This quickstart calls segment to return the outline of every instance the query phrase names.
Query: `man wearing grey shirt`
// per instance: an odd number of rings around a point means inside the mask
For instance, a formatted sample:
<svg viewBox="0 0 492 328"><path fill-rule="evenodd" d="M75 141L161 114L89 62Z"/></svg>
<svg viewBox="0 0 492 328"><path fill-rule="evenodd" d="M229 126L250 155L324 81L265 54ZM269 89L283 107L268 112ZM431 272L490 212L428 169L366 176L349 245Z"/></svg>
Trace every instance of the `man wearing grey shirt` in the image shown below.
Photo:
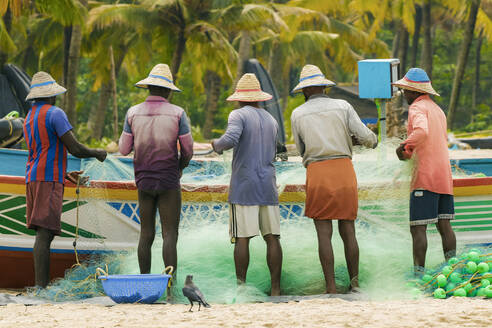
<svg viewBox="0 0 492 328"><path fill-rule="evenodd" d="M359 143L370 148L375 148L377 144L377 137L364 125L351 105L343 100L329 98L323 93L326 87L335 86L334 82L326 79L318 67L311 65L306 65L302 70L300 80L293 92L303 91L306 100L304 104L296 108L291 115L292 131L297 147L303 159L303 164L307 168L306 179L306 196L305 215L313 219L318 237L318 251L326 282L326 293L336 293L334 270L334 257L331 243L332 229L332 220L338 220L338 229L344 244L345 256L351 281L349 288L354 291L358 289L358 276L359 250L356 238L354 222L357 216L358 206L357 180L351 160L352 156L352 136Z"/></svg>
<svg viewBox="0 0 492 328"><path fill-rule="evenodd" d="M229 227L231 242L235 244L234 257L238 283L245 283L249 262L249 240L261 232L267 245L267 262L271 277L271 296L280 296L280 281L282 261L282 251L280 243L280 215L274 163L276 152L276 143L278 128L276 120L265 110L259 107L258 102L271 99L271 95L262 91L259 82L254 74L246 74L239 80L235 93L229 97L227 101L239 101L241 108L232 111L229 116L227 130L221 138L212 142L212 146L216 152L220 154L225 150L233 148L232 170L229 193L230 223Z"/></svg>

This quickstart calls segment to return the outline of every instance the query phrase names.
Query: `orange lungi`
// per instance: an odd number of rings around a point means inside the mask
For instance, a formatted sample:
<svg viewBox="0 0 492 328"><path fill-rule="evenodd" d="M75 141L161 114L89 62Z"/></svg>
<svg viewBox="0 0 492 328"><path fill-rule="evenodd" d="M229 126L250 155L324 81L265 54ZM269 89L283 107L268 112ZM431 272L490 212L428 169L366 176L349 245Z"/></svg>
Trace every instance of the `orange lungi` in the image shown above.
<svg viewBox="0 0 492 328"><path fill-rule="evenodd" d="M357 182L355 173L352 162L349 158L340 158L311 163L308 165L306 177L306 193L305 216L315 219L348 220L355 220L357 216L358 206L358 201Z"/></svg>

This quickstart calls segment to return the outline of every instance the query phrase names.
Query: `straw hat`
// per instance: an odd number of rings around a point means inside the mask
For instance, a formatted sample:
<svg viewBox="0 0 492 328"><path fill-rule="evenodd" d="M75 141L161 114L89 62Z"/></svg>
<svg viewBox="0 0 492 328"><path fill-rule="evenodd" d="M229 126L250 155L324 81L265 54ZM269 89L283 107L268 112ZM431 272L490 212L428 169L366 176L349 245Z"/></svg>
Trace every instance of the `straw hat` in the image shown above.
<svg viewBox="0 0 492 328"><path fill-rule="evenodd" d="M58 84L48 73L41 71L34 74L31 81L30 93L26 97L26 101L38 98L47 98L59 95L64 93L68 90Z"/></svg>
<svg viewBox="0 0 492 328"><path fill-rule="evenodd" d="M300 76L299 83L292 91L292 93L300 92L304 88L312 86L322 86L331 87L336 85L336 83L330 80L326 79L324 75L321 71L317 66L308 64L304 66L301 72Z"/></svg>
<svg viewBox="0 0 492 328"><path fill-rule="evenodd" d="M243 75L237 84L235 92L227 98L227 101L255 102L266 101L272 99L272 95L268 93L262 91L260 84L255 74L248 73Z"/></svg>
<svg viewBox="0 0 492 328"><path fill-rule="evenodd" d="M391 84L402 89L406 89L423 93L435 95L440 96L433 88L430 80L427 74L423 69L419 68L411 68L406 74L403 78Z"/></svg>
<svg viewBox="0 0 492 328"><path fill-rule="evenodd" d="M157 64L151 71L147 78L140 81L135 84L137 87L144 88L149 88L146 86L151 85L161 87L168 88L175 91L181 92L181 90L174 85L173 80L172 74L167 64Z"/></svg>

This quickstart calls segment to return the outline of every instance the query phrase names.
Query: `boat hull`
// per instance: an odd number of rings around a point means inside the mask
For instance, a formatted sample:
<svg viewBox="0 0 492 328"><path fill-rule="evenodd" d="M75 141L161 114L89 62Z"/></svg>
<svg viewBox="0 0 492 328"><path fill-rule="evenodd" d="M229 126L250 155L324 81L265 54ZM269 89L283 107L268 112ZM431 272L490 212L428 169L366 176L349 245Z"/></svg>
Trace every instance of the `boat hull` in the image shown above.
<svg viewBox="0 0 492 328"><path fill-rule="evenodd" d="M70 268L75 262L73 243L78 226L77 251L84 256L100 253L136 249L140 227L136 185L129 181L95 181L87 186L80 187L79 199L77 200L76 186L70 183L65 186L62 220L62 233L53 240L52 245L51 272L52 278L62 277L66 269ZM0 288L19 288L33 285L34 275L32 253L35 231L27 229L25 225L25 180L21 174L25 169L26 152L0 150L0 160L2 164L0 174L0 266ZM452 223L460 244L488 244L492 242L492 178L486 178L454 179L456 218ZM402 218L408 217L408 190L401 186L385 183L377 185L362 182L359 186L359 220L369 225L377 226L382 223L399 225L407 229L408 221ZM225 222L228 215L227 195L228 187L225 183L214 185L204 185L197 176L196 183L182 183L182 207L180 228L193 227L199 219L205 222L221 220ZM301 184L287 184L279 190L280 210L283 220L307 220L304 216L305 186ZM203 162L192 162L188 176L194 176L194 172L218 172L217 163ZM69 170L79 170L82 166L80 160L70 157L68 162ZM386 209L381 213L380 204L388 199L394 208ZM288 162L280 165L292 166L301 164ZM428 230L432 233L438 233L431 225ZM122 159L129 165L132 160Z"/></svg>

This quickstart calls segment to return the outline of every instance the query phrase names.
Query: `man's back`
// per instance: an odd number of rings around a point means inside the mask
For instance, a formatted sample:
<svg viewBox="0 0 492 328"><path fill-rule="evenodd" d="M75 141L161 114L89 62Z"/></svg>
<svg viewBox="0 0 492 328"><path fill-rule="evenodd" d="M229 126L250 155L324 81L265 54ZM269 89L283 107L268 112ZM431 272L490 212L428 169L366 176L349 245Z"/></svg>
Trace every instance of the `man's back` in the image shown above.
<svg viewBox="0 0 492 328"><path fill-rule="evenodd" d="M182 135L190 135L190 130L184 110L178 106L169 103L165 98L156 96L149 96L144 103L139 104L129 109L125 123L124 132L133 135L135 177L138 188L146 190L160 190L173 189L179 187L179 166L177 142ZM190 136L188 141L181 151L188 155L192 153L192 141Z"/></svg>
<svg viewBox="0 0 492 328"><path fill-rule="evenodd" d="M50 181L63 183L65 178L67 159L67 151L65 146L59 138L72 129L64 112L58 107L42 102L36 102L30 110L24 122L24 135L29 151L26 173L26 182L37 181Z"/></svg>
<svg viewBox="0 0 492 328"><path fill-rule="evenodd" d="M366 127L363 125L355 111L349 103L343 100L330 98L321 94L310 97L308 101L294 110L291 117L293 134L299 149L303 158L303 162L305 166L312 162L345 157L351 158L352 154L352 144L351 135L355 135L359 141L369 147L373 147L377 142L376 136Z"/></svg>
<svg viewBox="0 0 492 328"><path fill-rule="evenodd" d="M412 183L412 189L423 189L442 194L452 194L452 177L448 150L446 117L444 113L438 105L430 99L427 94L416 99L411 105L409 109L408 140L409 148L416 153L417 167L414 179Z"/></svg>
<svg viewBox="0 0 492 328"><path fill-rule="evenodd" d="M216 149L220 150L233 148L232 172L229 197L230 203L244 205L278 205L278 195L276 186L274 162L276 153L276 142L278 126L274 118L265 109L248 106L232 111L229 117L228 128L224 136L215 143Z"/></svg>

